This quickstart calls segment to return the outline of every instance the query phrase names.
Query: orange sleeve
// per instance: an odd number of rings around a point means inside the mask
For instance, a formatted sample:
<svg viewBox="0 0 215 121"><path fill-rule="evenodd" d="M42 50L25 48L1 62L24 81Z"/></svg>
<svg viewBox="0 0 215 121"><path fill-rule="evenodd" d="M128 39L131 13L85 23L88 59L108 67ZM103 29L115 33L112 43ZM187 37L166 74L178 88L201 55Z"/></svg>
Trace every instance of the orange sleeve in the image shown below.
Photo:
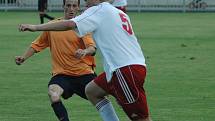
<svg viewBox="0 0 215 121"><path fill-rule="evenodd" d="M82 38L84 44L86 48L90 46L92 46L96 47L95 43L92 37L92 34L88 34L83 37Z"/></svg>
<svg viewBox="0 0 215 121"><path fill-rule="evenodd" d="M82 41L86 49L87 48L90 46L94 46L96 49L96 45L92 37L92 34L88 34L81 38L83 41ZM84 59L85 63L86 63L91 66L92 66L93 69L93 71L96 66L95 58L92 56L86 56Z"/></svg>
<svg viewBox="0 0 215 121"><path fill-rule="evenodd" d="M50 43L49 45L49 36L48 32L44 32L39 36L32 42L31 47L34 49L38 52L39 52L48 47L49 47Z"/></svg>

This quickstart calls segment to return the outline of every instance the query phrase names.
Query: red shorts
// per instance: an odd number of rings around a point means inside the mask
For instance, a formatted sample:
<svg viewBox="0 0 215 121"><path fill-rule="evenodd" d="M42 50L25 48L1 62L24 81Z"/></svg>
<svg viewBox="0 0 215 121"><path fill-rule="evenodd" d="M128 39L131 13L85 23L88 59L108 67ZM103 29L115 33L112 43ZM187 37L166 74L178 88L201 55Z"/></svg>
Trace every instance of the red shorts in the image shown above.
<svg viewBox="0 0 215 121"><path fill-rule="evenodd" d="M120 6L115 8L119 8L117 9L122 10L125 14L126 12L126 6Z"/></svg>
<svg viewBox="0 0 215 121"><path fill-rule="evenodd" d="M129 65L116 70L113 74L113 76L111 80L111 82L107 83L105 72L101 74L96 78L94 80L95 83L102 88L108 93L114 96L122 107L125 112L131 120L135 120L148 117L149 116L147 102L145 92L143 86L146 74L146 69L144 66L140 65Z"/></svg>

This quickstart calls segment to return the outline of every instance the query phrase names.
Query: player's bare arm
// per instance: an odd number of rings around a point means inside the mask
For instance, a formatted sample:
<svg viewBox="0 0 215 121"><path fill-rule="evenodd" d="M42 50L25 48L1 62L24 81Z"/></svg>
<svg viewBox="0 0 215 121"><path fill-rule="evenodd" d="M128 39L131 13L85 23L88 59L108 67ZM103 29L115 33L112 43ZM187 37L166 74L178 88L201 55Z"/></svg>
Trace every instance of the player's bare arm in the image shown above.
<svg viewBox="0 0 215 121"><path fill-rule="evenodd" d="M78 49L75 53L75 57L79 59L85 56L94 56L96 52L96 48L93 46L89 46L88 48L84 49Z"/></svg>
<svg viewBox="0 0 215 121"><path fill-rule="evenodd" d="M15 63L18 65L20 65L26 60L33 55L34 55L35 52L36 54L36 50L35 50L31 47L30 46L22 56L15 56Z"/></svg>
<svg viewBox="0 0 215 121"><path fill-rule="evenodd" d="M70 30L76 28L76 26L75 22L74 22L70 20L63 20L65 21L60 21L51 23L39 24L40 25L25 24L21 24L19 27L19 31L32 31L30 32L39 31L59 31Z"/></svg>

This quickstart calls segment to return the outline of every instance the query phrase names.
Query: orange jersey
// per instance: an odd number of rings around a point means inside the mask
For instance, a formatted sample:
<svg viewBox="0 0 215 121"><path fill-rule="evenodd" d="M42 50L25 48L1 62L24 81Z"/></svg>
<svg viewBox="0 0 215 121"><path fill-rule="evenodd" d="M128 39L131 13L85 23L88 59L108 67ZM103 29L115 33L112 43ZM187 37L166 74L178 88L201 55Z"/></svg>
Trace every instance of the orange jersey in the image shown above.
<svg viewBox="0 0 215 121"><path fill-rule="evenodd" d="M89 34L81 38L77 36L77 35L74 30L71 30L67 31L47 31L42 33L31 45L32 48L39 52L44 49L48 47L50 48L50 50L52 61L52 72L53 76L58 74L62 74L75 76L79 76L85 74L89 74L94 73L93 67L95 67L95 61L93 56L87 56L81 59L77 59L74 55L76 50L79 49L84 49L90 46L94 46L95 48L95 44L93 40L91 35Z"/></svg>

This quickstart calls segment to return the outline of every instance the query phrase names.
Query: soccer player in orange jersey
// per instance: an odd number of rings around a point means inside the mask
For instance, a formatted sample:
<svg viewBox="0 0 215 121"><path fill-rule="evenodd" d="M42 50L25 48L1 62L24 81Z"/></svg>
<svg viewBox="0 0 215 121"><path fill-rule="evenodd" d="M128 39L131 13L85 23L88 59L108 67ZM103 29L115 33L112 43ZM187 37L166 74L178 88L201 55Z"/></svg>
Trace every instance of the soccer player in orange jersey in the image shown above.
<svg viewBox="0 0 215 121"><path fill-rule="evenodd" d="M85 93L85 86L92 80L96 77L93 69L95 66L94 57L90 55L94 55L96 50L95 44L92 39L91 35L87 35L81 38L80 39L72 29L68 31L59 32L55 31L49 31L44 32L34 41L32 43L27 51L21 56L16 56L15 61L17 65L20 65L35 53L39 52L48 47L50 48L50 50L52 61L52 74L53 76L50 81L48 85L48 92L51 102L52 107L56 115L60 121L69 121L68 115L66 109L62 103L60 98L61 96L65 99L70 98L74 93L87 100ZM80 0L66 0L64 7L64 17L62 20L70 19L76 16L79 9ZM53 21L61 21L60 19Z"/></svg>

